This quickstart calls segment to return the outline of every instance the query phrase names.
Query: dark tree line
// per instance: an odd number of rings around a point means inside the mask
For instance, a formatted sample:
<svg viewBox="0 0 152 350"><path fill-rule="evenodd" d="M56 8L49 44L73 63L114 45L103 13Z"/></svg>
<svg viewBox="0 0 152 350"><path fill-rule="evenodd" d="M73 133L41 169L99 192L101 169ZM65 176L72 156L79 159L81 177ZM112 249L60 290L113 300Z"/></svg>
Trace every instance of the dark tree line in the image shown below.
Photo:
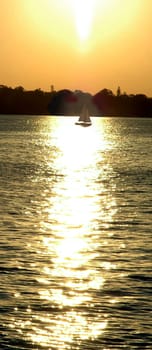
<svg viewBox="0 0 152 350"><path fill-rule="evenodd" d="M13 89L13 88L1 85L0 88L0 114L48 114L48 105L53 95L53 93L44 92L40 89L37 89L33 91L28 91L24 90L24 88L19 86Z"/></svg>
<svg viewBox="0 0 152 350"><path fill-rule="evenodd" d="M93 95L83 92L79 90L73 91L66 89L58 91L51 90L50 92L45 92L40 89L38 89L31 91L27 91L22 87L13 88L2 85L0 85L0 114L35 114L44 115L48 114L55 115L79 115L80 112L84 103L87 105L91 115L102 116L102 115L109 116L120 116L124 117L127 116L132 117L136 116L141 117L152 117L152 99L143 94L129 95L125 93L122 94L119 86L116 95L109 89L104 89Z"/></svg>
<svg viewBox="0 0 152 350"><path fill-rule="evenodd" d="M98 110L102 111L103 114L110 116L115 115L119 116L148 117L152 117L152 98L148 98L146 95L142 94L130 95L118 93L119 91L118 89L117 94L118 95L114 95L111 90L103 89L94 96L93 95L93 100L96 105L98 106Z"/></svg>

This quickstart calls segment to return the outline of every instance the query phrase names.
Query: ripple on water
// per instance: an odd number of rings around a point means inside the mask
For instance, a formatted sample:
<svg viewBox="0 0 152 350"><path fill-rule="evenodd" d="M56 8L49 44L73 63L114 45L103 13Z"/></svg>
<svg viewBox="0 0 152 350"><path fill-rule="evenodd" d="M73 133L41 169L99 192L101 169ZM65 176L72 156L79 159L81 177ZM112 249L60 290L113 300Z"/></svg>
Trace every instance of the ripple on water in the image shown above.
<svg viewBox="0 0 152 350"><path fill-rule="evenodd" d="M2 161L0 171L0 228L1 232L0 261L1 284L0 291L0 347L4 350L10 349L55 350L80 350L84 349L115 350L122 349L133 350L152 349L151 312L151 246L152 242L151 207L151 146L149 140L151 121L147 132L147 124L143 130L143 121L114 118L94 119L93 125L88 131L81 128L75 129L73 118L32 117L27 124L28 115L22 118L24 128L14 122L11 127L3 119L3 132L1 131L1 143L0 154ZM133 130L133 124L137 130L136 139Z"/></svg>

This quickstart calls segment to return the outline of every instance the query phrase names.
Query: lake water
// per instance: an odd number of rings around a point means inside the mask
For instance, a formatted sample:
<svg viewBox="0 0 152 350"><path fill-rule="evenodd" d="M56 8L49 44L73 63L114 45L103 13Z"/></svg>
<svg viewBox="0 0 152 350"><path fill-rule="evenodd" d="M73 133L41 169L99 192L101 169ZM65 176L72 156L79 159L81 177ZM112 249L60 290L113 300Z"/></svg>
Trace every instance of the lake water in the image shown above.
<svg viewBox="0 0 152 350"><path fill-rule="evenodd" d="M152 162L152 119L124 118L92 118L93 123L91 127L85 128L75 125L76 117L24 116L0 116L0 292L0 350L24 349L43 350L116 350L120 349L135 350L152 349L152 300L151 296L152 278Z"/></svg>

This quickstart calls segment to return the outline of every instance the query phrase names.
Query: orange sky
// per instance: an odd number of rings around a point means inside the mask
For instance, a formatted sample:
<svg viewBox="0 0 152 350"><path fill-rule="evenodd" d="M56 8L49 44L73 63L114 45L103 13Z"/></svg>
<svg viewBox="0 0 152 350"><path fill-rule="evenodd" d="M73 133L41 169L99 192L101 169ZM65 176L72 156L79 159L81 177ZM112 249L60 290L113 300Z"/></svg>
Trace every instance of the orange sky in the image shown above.
<svg viewBox="0 0 152 350"><path fill-rule="evenodd" d="M47 91L52 83L56 90L67 88L74 90L79 89L90 92L95 93L103 88L110 88L115 93L119 84L123 93L143 93L152 97L152 46L151 42L152 30L151 14L152 10L152 0L50 0L0 0L0 21L1 25L0 38L1 47L0 54L0 84L8 85L13 87L21 85L26 89L40 88Z"/></svg>

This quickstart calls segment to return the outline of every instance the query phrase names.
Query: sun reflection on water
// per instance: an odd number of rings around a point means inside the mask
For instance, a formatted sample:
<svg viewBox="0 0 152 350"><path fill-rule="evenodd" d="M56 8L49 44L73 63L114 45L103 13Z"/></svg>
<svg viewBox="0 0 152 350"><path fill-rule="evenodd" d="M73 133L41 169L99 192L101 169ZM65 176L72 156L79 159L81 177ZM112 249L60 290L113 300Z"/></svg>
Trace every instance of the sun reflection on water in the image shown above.
<svg viewBox="0 0 152 350"><path fill-rule="evenodd" d="M60 150L61 157L58 157L58 162L59 168L63 169L65 168L78 171L78 170L82 171L91 164L96 161L97 153L98 149L104 151L107 147L107 141L104 134L100 132L93 126L87 129L79 128L75 129L74 127L70 129L69 134L67 131L67 123L60 125L58 129L56 129L56 134L55 136L57 141L56 145ZM50 142L51 144L51 139Z"/></svg>
<svg viewBox="0 0 152 350"><path fill-rule="evenodd" d="M92 340L102 336L108 326L108 315L104 313L104 308L100 307L100 312L96 310L97 293L102 293L109 271L116 269L115 265L108 261L100 261L101 251L107 243L105 233L102 238L102 230L98 226L102 219L104 231L106 230L116 212L116 202L112 192L107 191L105 183L101 178L102 169L97 165L99 161L103 163L104 180L108 165L104 163L104 155L109 146L104 133L93 127L87 129L71 127L69 135L67 131L67 124L61 123L56 130L55 136L57 153L53 160L48 160L48 167L53 167L59 176L53 184L48 181L48 189L44 191L43 202L39 223L39 229L41 233L41 238L37 253L41 259L37 280L39 287L37 292L42 305L48 311L35 312L31 310L32 315L31 326L27 336L33 342L45 347L49 346L59 350L71 348L71 343L76 343L78 350L82 340ZM47 144L52 142L51 137Z"/></svg>

